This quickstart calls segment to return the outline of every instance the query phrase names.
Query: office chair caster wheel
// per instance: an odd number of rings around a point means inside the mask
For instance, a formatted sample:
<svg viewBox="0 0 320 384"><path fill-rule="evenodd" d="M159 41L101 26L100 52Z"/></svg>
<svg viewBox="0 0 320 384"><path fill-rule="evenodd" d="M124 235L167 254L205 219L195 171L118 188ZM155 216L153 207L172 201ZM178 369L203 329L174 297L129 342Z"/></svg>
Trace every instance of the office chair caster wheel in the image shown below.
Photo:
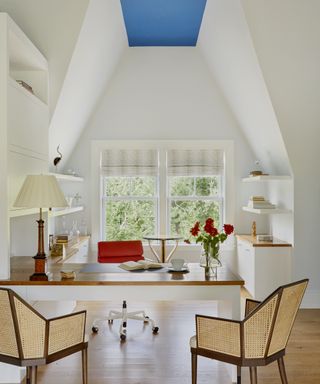
<svg viewBox="0 0 320 384"><path fill-rule="evenodd" d="M98 327L94 326L92 328L92 332L94 333L98 333Z"/></svg>
<svg viewBox="0 0 320 384"><path fill-rule="evenodd" d="M145 316L144 319L144 323L149 323L149 316Z"/></svg>
<svg viewBox="0 0 320 384"><path fill-rule="evenodd" d="M152 328L153 334L157 334L159 330L159 327L154 327Z"/></svg>
<svg viewBox="0 0 320 384"><path fill-rule="evenodd" d="M113 324L113 320L111 319L112 320L108 320L108 324Z"/></svg>
<svg viewBox="0 0 320 384"><path fill-rule="evenodd" d="M126 335L124 334L120 334L120 339L121 341L125 341L126 339Z"/></svg>

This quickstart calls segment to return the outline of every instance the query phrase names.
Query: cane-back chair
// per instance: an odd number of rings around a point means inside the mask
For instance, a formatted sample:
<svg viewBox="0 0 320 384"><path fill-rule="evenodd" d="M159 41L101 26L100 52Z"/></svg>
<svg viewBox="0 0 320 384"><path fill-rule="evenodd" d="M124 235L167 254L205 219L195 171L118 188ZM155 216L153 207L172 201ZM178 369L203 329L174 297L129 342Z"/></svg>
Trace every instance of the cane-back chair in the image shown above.
<svg viewBox="0 0 320 384"><path fill-rule="evenodd" d="M26 384L37 384L37 367L41 365L45 365L72 354L79 351L82 351L82 384L88 384L87 371L87 351L88 343L85 339L85 333L86 311L82 311L59 317L47 320L13 291L9 289L0 288L0 361L6 363L22 367L26 367Z"/></svg>
<svg viewBox="0 0 320 384"><path fill-rule="evenodd" d="M247 366L250 370L250 384L257 384L257 366L263 366L277 360L282 384L288 384L283 358L291 330L308 282L308 278L278 288L262 302L247 299L244 320L240 321L223 319L214 317L196 315L196 335L190 339L192 362L192 384L197 384L197 355L233 364L238 367L237 384L241 384L241 367Z"/></svg>

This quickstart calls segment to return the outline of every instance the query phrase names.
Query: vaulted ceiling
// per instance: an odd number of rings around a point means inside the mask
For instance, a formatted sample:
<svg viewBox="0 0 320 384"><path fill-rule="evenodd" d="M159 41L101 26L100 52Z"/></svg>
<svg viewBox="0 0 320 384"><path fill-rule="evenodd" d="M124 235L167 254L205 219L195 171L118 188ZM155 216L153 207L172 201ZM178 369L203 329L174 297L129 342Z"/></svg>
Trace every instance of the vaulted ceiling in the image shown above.
<svg viewBox="0 0 320 384"><path fill-rule="evenodd" d="M50 159L55 156L56 147L60 144L66 160L69 157L107 87L115 71L124 51L133 46L167 45L172 46L190 46L204 57L211 72L238 123L256 155L267 168L285 173L290 172L290 166L278 123L256 54L241 0L70 0L66 2L62 0L0 0L0 11L7 11L25 31L49 60L50 72L50 104L52 112L49 137Z"/></svg>

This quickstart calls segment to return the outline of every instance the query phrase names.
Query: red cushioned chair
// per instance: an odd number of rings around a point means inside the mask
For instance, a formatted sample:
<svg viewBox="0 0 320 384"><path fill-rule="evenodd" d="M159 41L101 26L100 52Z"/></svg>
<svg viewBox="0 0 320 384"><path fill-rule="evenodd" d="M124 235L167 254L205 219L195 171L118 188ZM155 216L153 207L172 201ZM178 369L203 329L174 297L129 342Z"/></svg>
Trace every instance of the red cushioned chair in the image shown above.
<svg viewBox="0 0 320 384"><path fill-rule="evenodd" d="M120 263L128 261L136 261L144 259L142 242L139 240L128 240L126 241L102 241L98 242L98 262L103 263ZM144 311L127 312L127 306L126 301L123 301L122 310L118 311L111 310L107 319L109 324L112 324L114 319L121 319L120 330L120 338L122 341L126 340L126 333L127 319L139 320L152 325L152 330L154 334L158 333L159 328L155 325L154 321L147 316ZM96 319L93 324L92 329L94 333L98 333L98 328L96 324L103 319Z"/></svg>

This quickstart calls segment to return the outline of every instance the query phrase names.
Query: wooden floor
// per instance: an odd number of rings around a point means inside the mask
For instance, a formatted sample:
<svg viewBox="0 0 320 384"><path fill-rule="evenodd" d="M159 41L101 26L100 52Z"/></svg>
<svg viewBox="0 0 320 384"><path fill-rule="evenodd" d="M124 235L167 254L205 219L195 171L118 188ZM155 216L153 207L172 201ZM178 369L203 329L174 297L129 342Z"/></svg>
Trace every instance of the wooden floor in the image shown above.
<svg viewBox="0 0 320 384"><path fill-rule="evenodd" d="M198 313L212 315L216 315L216 308L214 303L206 302L162 302L128 303L129 310L146 309L149 316L156 320L160 330L159 335L153 335L149 325L145 326L141 322L130 321L128 325L128 334L127 341L123 343L119 342L118 327L120 322L116 321L110 327L105 323L101 324L99 334L91 334L91 325L94 318L106 315L110 309L119 309L121 303L111 302L79 302L77 309L88 309L87 329L89 337L89 384L184 384L191 383L190 372L190 355L188 343L190 338L194 333L194 314ZM285 360L289 384L316 384L320 382L320 310L300 310L289 343ZM81 384L80 355L76 354L45 367L40 368L38 384ZM225 365L205 358L199 358L198 384L230 384L231 382ZM266 367L258 368L259 384L281 384L276 363ZM243 373L243 383L249 383L248 373L246 368Z"/></svg>

